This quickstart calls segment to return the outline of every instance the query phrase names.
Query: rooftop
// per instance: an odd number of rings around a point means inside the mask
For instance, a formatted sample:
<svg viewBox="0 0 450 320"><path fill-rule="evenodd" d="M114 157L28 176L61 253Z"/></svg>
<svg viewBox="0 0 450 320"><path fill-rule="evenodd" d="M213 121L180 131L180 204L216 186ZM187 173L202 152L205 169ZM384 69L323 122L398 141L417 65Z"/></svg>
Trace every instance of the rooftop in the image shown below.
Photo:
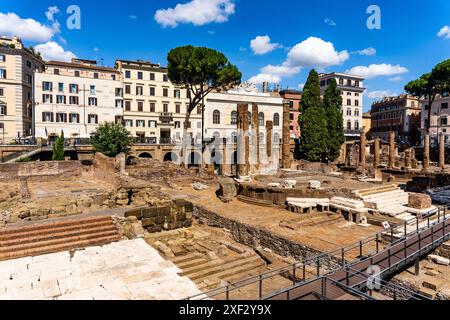
<svg viewBox="0 0 450 320"><path fill-rule="evenodd" d="M98 66L96 61L92 60L76 59L72 59L72 62L56 61L54 60L46 62L46 66L56 66L72 68L80 69L84 69L110 72L120 74L120 72L114 68Z"/></svg>
<svg viewBox="0 0 450 320"><path fill-rule="evenodd" d="M319 74L319 78L321 78L331 76L337 76L351 78L355 79L364 80L365 78L360 76L348 74L342 73L333 72L331 73L326 73L328 74L323 73Z"/></svg>

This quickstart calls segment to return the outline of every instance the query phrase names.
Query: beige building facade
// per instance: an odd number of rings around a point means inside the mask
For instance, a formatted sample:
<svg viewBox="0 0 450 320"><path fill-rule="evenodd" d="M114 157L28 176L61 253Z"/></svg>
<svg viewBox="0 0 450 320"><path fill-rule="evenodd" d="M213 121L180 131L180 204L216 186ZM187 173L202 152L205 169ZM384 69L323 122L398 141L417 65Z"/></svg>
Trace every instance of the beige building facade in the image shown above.
<svg viewBox="0 0 450 320"><path fill-rule="evenodd" d="M421 123L422 133L425 134L428 122L430 123L430 134L432 144L437 145L438 141L439 134L443 133L445 137L445 142L446 144L450 142L450 111L449 107L450 103L450 94L445 94L443 95L438 95L433 103L431 107L431 121L429 122L428 118L429 110L429 103L427 99L420 100L421 110Z"/></svg>
<svg viewBox="0 0 450 320"><path fill-rule="evenodd" d="M25 48L23 44L19 38L15 37L11 39L3 37L0 40L0 144L5 144L31 137L33 133L33 100L34 74L35 70L41 70L43 66L43 61L29 49Z"/></svg>
<svg viewBox="0 0 450 320"><path fill-rule="evenodd" d="M124 101L124 125L137 139L138 143L151 144L180 144L182 140L187 107L189 103L186 89L174 86L169 80L167 74L167 69L157 64L139 60L138 61L116 60L116 69L123 75ZM202 122L202 111L200 107L191 114L188 132L197 142L201 138Z"/></svg>
<svg viewBox="0 0 450 320"><path fill-rule="evenodd" d="M36 97L36 115L35 119L36 137L45 138L50 138L61 135L62 130L66 138L89 138L99 125L106 122L122 123L123 114L123 92L121 74L116 69L97 66L96 61L73 59L71 63L55 61L50 61L46 63L44 71L36 73L36 83L35 87Z"/></svg>

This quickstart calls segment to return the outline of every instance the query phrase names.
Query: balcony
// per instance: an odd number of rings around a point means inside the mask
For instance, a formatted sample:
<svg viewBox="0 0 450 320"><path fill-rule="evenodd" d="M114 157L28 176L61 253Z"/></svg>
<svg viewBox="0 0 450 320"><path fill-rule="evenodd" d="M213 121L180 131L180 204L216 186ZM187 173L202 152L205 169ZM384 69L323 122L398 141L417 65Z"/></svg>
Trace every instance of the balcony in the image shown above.
<svg viewBox="0 0 450 320"><path fill-rule="evenodd" d="M160 144L163 145L168 145L173 144L173 142L171 138L169 137L170 138L165 137L161 137L160 140Z"/></svg>
<svg viewBox="0 0 450 320"><path fill-rule="evenodd" d="M160 114L159 119L161 123L169 123L173 122L173 113L163 112L161 113Z"/></svg>

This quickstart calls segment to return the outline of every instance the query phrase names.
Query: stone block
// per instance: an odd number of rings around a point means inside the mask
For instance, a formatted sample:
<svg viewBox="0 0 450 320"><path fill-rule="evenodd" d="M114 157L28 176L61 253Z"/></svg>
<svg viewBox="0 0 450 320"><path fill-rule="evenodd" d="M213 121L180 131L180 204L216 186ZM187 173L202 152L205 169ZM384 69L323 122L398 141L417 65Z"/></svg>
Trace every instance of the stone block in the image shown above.
<svg viewBox="0 0 450 320"><path fill-rule="evenodd" d="M220 200L226 203L232 201L233 199L237 194L237 190L235 181L233 179L226 177L228 178L219 178L218 182L219 184L218 196Z"/></svg>
<svg viewBox="0 0 450 320"><path fill-rule="evenodd" d="M426 288L422 288L418 293L430 299L434 300L436 296L436 292L430 289Z"/></svg>
<svg viewBox="0 0 450 320"><path fill-rule="evenodd" d="M428 258L435 263L440 265L449 266L450 264L450 259L445 258L437 255L429 255Z"/></svg>
<svg viewBox="0 0 450 320"><path fill-rule="evenodd" d="M315 190L317 190L321 188L321 182L319 181L309 181L308 184L309 188Z"/></svg>
<svg viewBox="0 0 450 320"><path fill-rule="evenodd" d="M439 271L435 270L427 270L425 274L429 276L430 276L434 277L439 275L440 273Z"/></svg>
<svg viewBox="0 0 450 320"><path fill-rule="evenodd" d="M414 193L410 193L409 198L408 207L421 210L431 208L432 206L432 200L430 196L425 194Z"/></svg>
<svg viewBox="0 0 450 320"><path fill-rule="evenodd" d="M439 289L442 285L442 281L439 281L435 279L430 279L425 281L424 281L422 285L426 288L434 291L438 291Z"/></svg>
<svg viewBox="0 0 450 320"><path fill-rule="evenodd" d="M142 217L142 213L143 209L131 209L133 210L129 210L125 213L125 217L131 217L133 216L137 218L137 219L141 219Z"/></svg>
<svg viewBox="0 0 450 320"><path fill-rule="evenodd" d="M185 221L186 219L186 213L184 212L177 212L176 216L176 220L179 221Z"/></svg>
<svg viewBox="0 0 450 320"><path fill-rule="evenodd" d="M149 208L143 209L142 213L142 217L145 218L156 218L158 214L158 211L156 207L151 207Z"/></svg>
<svg viewBox="0 0 450 320"><path fill-rule="evenodd" d="M142 220L142 226L145 228L152 226L156 225L155 224L155 219L153 218L145 218L143 219Z"/></svg>
<svg viewBox="0 0 450 320"><path fill-rule="evenodd" d="M159 217L169 217L171 213L171 208L169 207L157 207L158 218Z"/></svg>

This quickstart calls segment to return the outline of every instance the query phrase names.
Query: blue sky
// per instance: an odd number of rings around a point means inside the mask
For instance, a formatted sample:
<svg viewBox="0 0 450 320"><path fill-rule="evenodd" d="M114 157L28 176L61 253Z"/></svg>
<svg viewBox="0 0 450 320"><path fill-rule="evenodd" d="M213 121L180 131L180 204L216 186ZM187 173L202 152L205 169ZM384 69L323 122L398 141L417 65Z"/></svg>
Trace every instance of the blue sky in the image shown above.
<svg viewBox="0 0 450 320"><path fill-rule="evenodd" d="M124 2L75 0L71 1L45 0L0 0L0 33L8 35L19 32L19 24L25 44L41 47L48 57L66 59L74 55L81 58L103 59L105 65L112 66L116 58L149 60L165 65L167 52L174 47L187 44L210 47L225 53L232 63L236 64L243 73L243 80L254 80L269 79L285 87L298 89L306 80L309 70L313 67L326 71L362 73L371 77L364 82L367 88L364 107L368 110L373 99L386 94L399 94L403 92L404 84L430 70L437 63L450 57L450 0L411 1L387 0L381 1L351 0L333 1L329 0L313 1L291 0L141 0ZM69 30L66 25L66 8L73 3L81 8L81 30ZM381 11L381 30L368 30L366 23L370 15L365 12L371 4L378 5ZM49 6L58 8L50 19L46 16Z"/></svg>

